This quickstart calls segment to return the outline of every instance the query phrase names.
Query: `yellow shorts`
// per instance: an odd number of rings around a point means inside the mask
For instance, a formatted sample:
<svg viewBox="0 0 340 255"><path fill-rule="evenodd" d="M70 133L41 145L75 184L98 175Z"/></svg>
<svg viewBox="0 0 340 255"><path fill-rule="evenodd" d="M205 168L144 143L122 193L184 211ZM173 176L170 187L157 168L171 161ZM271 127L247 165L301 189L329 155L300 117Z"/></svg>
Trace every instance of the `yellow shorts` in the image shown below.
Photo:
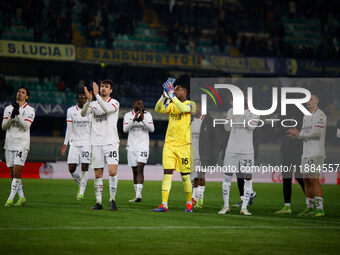
<svg viewBox="0 0 340 255"><path fill-rule="evenodd" d="M163 151L163 169L173 169L179 172L184 173L188 173L192 172L193 167L192 166L191 155L192 151L191 148L191 144L186 145L182 146L173 146L166 144L164 144Z"/></svg>

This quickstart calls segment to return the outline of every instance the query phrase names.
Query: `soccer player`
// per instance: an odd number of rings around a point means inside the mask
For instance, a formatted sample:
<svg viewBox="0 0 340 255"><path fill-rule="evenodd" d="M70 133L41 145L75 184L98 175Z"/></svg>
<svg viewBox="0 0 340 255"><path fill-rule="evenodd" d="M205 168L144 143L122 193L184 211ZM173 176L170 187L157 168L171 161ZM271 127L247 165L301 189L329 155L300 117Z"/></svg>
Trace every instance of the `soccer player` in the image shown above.
<svg viewBox="0 0 340 255"><path fill-rule="evenodd" d="M191 177L193 184L193 189L192 202L195 207L199 208L203 208L204 195L205 187L205 178L206 170L201 168L211 166L216 164L219 147L218 136L217 128L213 128L213 119L209 113L202 115L201 110L201 103L197 100L193 100L196 104L196 112L193 117L191 125L192 139L192 143L194 155L194 172L191 173Z"/></svg>
<svg viewBox="0 0 340 255"><path fill-rule="evenodd" d="M171 187L172 178L174 170L180 172L182 178L186 200L187 201L185 211L190 213L194 210L191 202L192 194L192 187L190 179L190 174L192 165L191 152L191 113L195 114L195 104L189 101L188 97L190 90L188 78L181 77L177 82L175 88L173 88L174 80L173 78L169 78L167 82L162 86L165 88L165 92L158 101L155 107L155 111L160 113L169 114L169 120L163 150L163 164L164 174L162 184L162 203L158 208L151 210L155 212L168 212L168 200ZM165 93L169 96L172 101L168 106L164 104L166 97Z"/></svg>
<svg viewBox="0 0 340 255"><path fill-rule="evenodd" d="M340 119L338 119L337 122L337 133L336 134L339 139L340 137Z"/></svg>
<svg viewBox="0 0 340 255"><path fill-rule="evenodd" d="M149 155L149 132L154 132L154 126L152 116L149 112L145 111L143 101L142 99L135 99L133 103L133 110L128 112L124 115L123 126L123 131L128 134L127 147L126 145L127 153L128 165L132 167L133 175L134 187L136 195L133 199L129 200L129 202L142 202L142 194L144 178L144 167L147 162Z"/></svg>
<svg viewBox="0 0 340 255"><path fill-rule="evenodd" d="M84 199L84 195L88 179L88 171L90 160L90 145L91 123L89 117L82 117L80 113L83 107L86 102L87 98L84 92L79 92L77 95L77 100L78 104L69 108L67 111L67 127L64 142L64 144L61 148L61 154L65 156L68 144L70 144L70 147L67 160L68 164L69 170L73 178L79 186L79 189L77 193L77 200L81 200ZM80 177L76 169L78 164L81 164L82 176Z"/></svg>
<svg viewBox="0 0 340 255"><path fill-rule="evenodd" d="M246 108L244 115L233 115L233 108L230 108L227 114L227 118L228 122L225 126L226 131L230 132L230 134L225 154L224 165L231 169L231 170L224 173L223 185L222 186L222 191L224 203L224 207L217 213L222 214L230 213L229 201L231 182L233 173L232 169L243 174L244 181L244 193L240 214L249 216L252 215L247 208L252 192L253 194L252 181L252 177L251 173L246 173L247 167L253 167L254 162L253 130L256 129L258 116L253 114Z"/></svg>
<svg viewBox="0 0 340 255"><path fill-rule="evenodd" d="M6 164L9 168L12 176L11 192L5 204L6 207L13 206L13 201L17 193L18 193L19 198L17 202L14 206L23 206L26 202L23 190L21 177L21 173L27 157L30 146L30 127L34 120L35 116L35 110L25 102L30 96L29 89L22 87L17 91L16 102L10 105L5 108L3 117L2 128L6 133L5 143L4 147L5 151Z"/></svg>
<svg viewBox="0 0 340 255"><path fill-rule="evenodd" d="M320 169L322 169L325 156L325 141L327 118L325 114L318 106L320 100L317 94L312 93L311 98L306 105L311 114L312 115L305 115L303 119L303 123L301 131L299 131L295 128L289 129L287 133L289 137L301 139L303 140L303 151L301 165L301 172L303 175L306 200L306 209L298 215L303 216L324 216L323 201L323 194L321 185L319 180L320 174Z"/></svg>
<svg viewBox="0 0 340 255"><path fill-rule="evenodd" d="M100 96L99 93L99 86L93 81L93 94L88 91L87 87L83 87L87 97L87 101L82 109L81 114L83 117L91 115L92 128L91 129L91 165L94 169L95 173L94 188L95 188L96 202L95 206L90 209L94 210L99 210L103 209L102 204L103 178L103 172L105 162L108 166L109 178L110 202L110 210L117 210L115 199L118 182L117 171L119 159L119 140L117 128L117 124L119 112L119 102L116 100L110 97L113 87L113 82L110 80L103 80L100 84ZM94 95L97 101L92 101Z"/></svg>

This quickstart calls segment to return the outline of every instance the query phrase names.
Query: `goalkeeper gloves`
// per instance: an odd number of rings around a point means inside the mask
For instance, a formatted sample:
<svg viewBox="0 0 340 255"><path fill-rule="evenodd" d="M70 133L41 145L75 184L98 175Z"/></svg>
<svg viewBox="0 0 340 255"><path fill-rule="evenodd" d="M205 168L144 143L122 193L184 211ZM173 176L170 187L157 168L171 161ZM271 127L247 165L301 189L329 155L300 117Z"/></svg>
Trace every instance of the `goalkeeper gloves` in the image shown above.
<svg viewBox="0 0 340 255"><path fill-rule="evenodd" d="M163 84L164 91L167 92L164 94L166 94L171 98L169 99L173 99L175 97L174 90L174 84L176 80L175 78L170 78L172 77L168 78L166 82L164 83Z"/></svg>
<svg viewBox="0 0 340 255"><path fill-rule="evenodd" d="M163 96L168 99L169 97L170 96L166 93L165 89L163 92Z"/></svg>
<svg viewBox="0 0 340 255"><path fill-rule="evenodd" d="M13 108L12 115L11 113L11 118L15 118L16 115L19 115L19 104L16 102L12 104Z"/></svg>

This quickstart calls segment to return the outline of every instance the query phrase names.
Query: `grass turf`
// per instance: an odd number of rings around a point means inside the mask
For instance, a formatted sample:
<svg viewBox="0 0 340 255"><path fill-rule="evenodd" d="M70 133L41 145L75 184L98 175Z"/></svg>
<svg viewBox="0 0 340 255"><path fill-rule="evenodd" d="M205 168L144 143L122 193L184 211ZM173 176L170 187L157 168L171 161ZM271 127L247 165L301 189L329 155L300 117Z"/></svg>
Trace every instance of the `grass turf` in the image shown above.
<svg viewBox="0 0 340 255"><path fill-rule="evenodd" d="M117 203L119 210L114 212L108 210L108 182L104 181L103 211L92 211L88 209L95 204L93 185L93 181L89 181L84 201L76 201L76 184L71 180L39 180L27 179L23 181L25 195L28 201L24 208L5 208L3 205L9 195L11 179L0 179L0 254L179 254L207 253L242 254L336 254L340 248L340 186L332 185L323 185L326 216L321 218L300 217L296 214L304 209L304 197L298 185L293 185L293 215L275 216L274 211L282 208L282 184L253 184L257 194L256 202L249 209L254 216L241 216L238 209L232 208L230 215L217 215L218 210L222 207L221 183L207 183L204 202L205 207L190 214L184 214L185 199L182 183L173 181L169 204L169 213L154 213L150 211L160 204L161 182L145 182L142 203L131 204L126 201L134 197L132 181L120 181L118 186ZM231 194L231 203L239 202L237 185L233 182Z"/></svg>

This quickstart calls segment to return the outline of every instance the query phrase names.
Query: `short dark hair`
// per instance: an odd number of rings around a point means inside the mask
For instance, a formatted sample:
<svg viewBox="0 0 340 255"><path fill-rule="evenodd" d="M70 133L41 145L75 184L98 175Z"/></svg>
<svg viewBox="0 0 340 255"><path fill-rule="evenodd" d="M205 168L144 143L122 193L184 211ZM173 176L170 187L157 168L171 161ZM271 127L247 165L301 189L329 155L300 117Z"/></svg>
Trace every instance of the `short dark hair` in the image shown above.
<svg viewBox="0 0 340 255"><path fill-rule="evenodd" d="M136 101L143 101L143 99L141 98L134 98L133 101L134 104Z"/></svg>
<svg viewBox="0 0 340 255"><path fill-rule="evenodd" d="M102 80L100 84L109 84L111 89L113 89L113 81L108 79L104 79L106 80Z"/></svg>
<svg viewBox="0 0 340 255"><path fill-rule="evenodd" d="M82 90L81 90L77 92L77 94L76 98L80 97L79 96L79 95L84 94L86 93Z"/></svg>
<svg viewBox="0 0 340 255"><path fill-rule="evenodd" d="M187 90L187 96L189 99L190 93L190 77L187 75L183 75L181 76L176 80L175 85L175 86L179 85L180 86L186 90Z"/></svg>
<svg viewBox="0 0 340 255"><path fill-rule="evenodd" d="M19 88L18 91L21 89L25 89L26 91L27 96L30 96L30 92L29 89L23 86Z"/></svg>

